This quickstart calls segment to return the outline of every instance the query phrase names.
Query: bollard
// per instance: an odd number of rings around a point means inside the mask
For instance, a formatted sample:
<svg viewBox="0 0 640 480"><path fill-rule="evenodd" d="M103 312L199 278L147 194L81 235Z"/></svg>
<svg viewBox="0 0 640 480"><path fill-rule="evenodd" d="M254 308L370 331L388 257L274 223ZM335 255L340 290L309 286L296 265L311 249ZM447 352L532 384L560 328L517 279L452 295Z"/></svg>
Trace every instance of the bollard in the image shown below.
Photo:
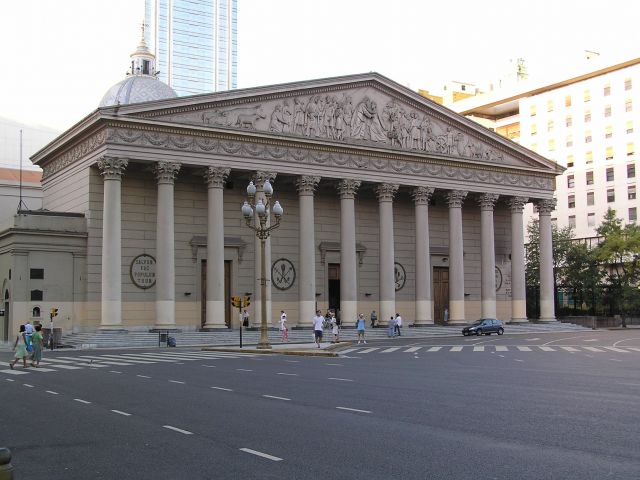
<svg viewBox="0 0 640 480"><path fill-rule="evenodd" d="M0 448L0 480L13 480L13 468L11 464L11 453L9 449L5 448Z"/></svg>

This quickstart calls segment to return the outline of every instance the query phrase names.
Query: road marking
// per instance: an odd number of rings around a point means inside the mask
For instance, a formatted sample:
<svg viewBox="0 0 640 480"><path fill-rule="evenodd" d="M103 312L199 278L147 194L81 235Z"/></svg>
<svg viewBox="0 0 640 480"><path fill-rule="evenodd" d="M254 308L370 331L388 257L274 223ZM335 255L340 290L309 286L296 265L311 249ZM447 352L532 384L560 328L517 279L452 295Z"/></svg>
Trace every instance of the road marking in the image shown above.
<svg viewBox="0 0 640 480"><path fill-rule="evenodd" d="M6 381L10 382L14 382L16 380L12 379L6 379Z"/></svg>
<svg viewBox="0 0 640 480"><path fill-rule="evenodd" d="M459 352L463 350L463 347L461 346L453 346L455 347L451 347L449 351L452 352Z"/></svg>
<svg viewBox="0 0 640 480"><path fill-rule="evenodd" d="M54 372L57 370L50 368L37 367L36 369L35 367L33 371L43 372L45 373L50 372Z"/></svg>
<svg viewBox="0 0 640 480"><path fill-rule="evenodd" d="M84 404L92 404L90 403L92 402L81 399L76 398L73 400Z"/></svg>
<svg viewBox="0 0 640 480"><path fill-rule="evenodd" d="M343 366L343 364L331 363L327 363L324 365L333 366Z"/></svg>
<svg viewBox="0 0 640 480"><path fill-rule="evenodd" d="M539 338L529 338L525 340L529 341L536 341L541 339Z"/></svg>
<svg viewBox="0 0 640 480"><path fill-rule="evenodd" d="M344 407L337 406L336 409L361 413L365 413L369 414L373 412L370 411L357 409L352 408Z"/></svg>
<svg viewBox="0 0 640 480"><path fill-rule="evenodd" d="M281 461L284 459L274 456L261 452L247 448L240 448L239 450L244 452L274 461Z"/></svg>
<svg viewBox="0 0 640 480"><path fill-rule="evenodd" d="M419 347L412 347L405 350L405 353L411 353L416 352L422 348L424 347L420 346L417 346Z"/></svg>
<svg viewBox="0 0 640 480"><path fill-rule="evenodd" d="M504 346L495 346L496 353L497 352L504 352L508 351L508 347Z"/></svg>
<svg viewBox="0 0 640 480"><path fill-rule="evenodd" d="M342 381L349 382L353 382L353 380L351 379L338 378L330 377L327 379L331 380Z"/></svg>
<svg viewBox="0 0 640 480"><path fill-rule="evenodd" d="M619 383L620 385L631 386L636 386L640 387L640 383Z"/></svg>
<svg viewBox="0 0 640 480"><path fill-rule="evenodd" d="M297 360L284 360L285 362L290 363L299 363L299 361Z"/></svg>
<svg viewBox="0 0 640 480"><path fill-rule="evenodd" d="M442 347L432 347L427 350L429 352L436 352L442 349Z"/></svg>
<svg viewBox="0 0 640 480"><path fill-rule="evenodd" d="M108 372L110 373L120 374L123 372L112 370L110 371Z"/></svg>
<svg viewBox="0 0 640 480"><path fill-rule="evenodd" d="M74 370L81 369L84 368L79 366L63 365L62 364L60 365L56 364L54 367L57 369ZM88 366L88 364L85 365Z"/></svg>
<svg viewBox="0 0 640 480"><path fill-rule="evenodd" d="M193 433L189 431L185 430L175 427L169 425L165 425L162 427L187 435L192 435Z"/></svg>
<svg viewBox="0 0 640 480"><path fill-rule="evenodd" d="M187 383L183 381L169 380L170 383L184 384Z"/></svg>
<svg viewBox="0 0 640 480"><path fill-rule="evenodd" d="M589 351L596 352L604 352L605 350L599 348L587 346L583 347L583 348Z"/></svg>
<svg viewBox="0 0 640 480"><path fill-rule="evenodd" d="M345 354L350 353L354 351L358 350L358 348L348 348L350 349L346 349L339 352L341 354Z"/></svg>
<svg viewBox="0 0 640 480"><path fill-rule="evenodd" d="M506 357L503 355L499 355L499 357L504 358Z"/></svg>
<svg viewBox="0 0 640 480"><path fill-rule="evenodd" d="M52 391L47 390L47 391L44 392L54 395L58 395L58 392Z"/></svg>
<svg viewBox="0 0 640 480"><path fill-rule="evenodd" d="M619 348L613 347L609 347L605 346L604 348L608 350L615 351L613 352L626 353L630 353L625 350Z"/></svg>
<svg viewBox="0 0 640 480"><path fill-rule="evenodd" d="M572 353L581 351L575 348L566 346L561 346L562 349Z"/></svg>
<svg viewBox="0 0 640 480"><path fill-rule="evenodd" d="M519 359L515 359L515 361L520 362L524 362L524 360Z"/></svg>
<svg viewBox="0 0 640 480"><path fill-rule="evenodd" d="M640 352L640 348L636 347L625 347L627 348L634 351Z"/></svg>
<svg viewBox="0 0 640 480"><path fill-rule="evenodd" d="M150 376L142 375L139 374L135 376L137 376L137 377L149 379L151 378Z"/></svg>
<svg viewBox="0 0 640 480"><path fill-rule="evenodd" d="M275 396L267 395L261 395L265 398L275 399L279 400L290 401L291 399L284 397Z"/></svg>
<svg viewBox="0 0 640 480"><path fill-rule="evenodd" d="M249 369L245 369L239 368L235 370L237 370L238 371L251 372L254 370Z"/></svg>
<svg viewBox="0 0 640 480"><path fill-rule="evenodd" d="M119 414L125 416L132 416L130 415L132 414L128 413L122 411L116 410L110 410L113 412L117 414Z"/></svg>
<svg viewBox="0 0 640 480"><path fill-rule="evenodd" d="M531 348L530 348L526 346L517 346L517 349L520 351L532 351Z"/></svg>
<svg viewBox="0 0 640 480"><path fill-rule="evenodd" d="M120 355L122 356L124 360L128 360L129 358L136 359L140 358L145 359L153 360L154 363L177 363L176 360L167 359L163 357L163 358L157 357L159 358L153 357L146 355L124 354Z"/></svg>
<svg viewBox="0 0 640 480"><path fill-rule="evenodd" d="M622 362L622 360L618 359L611 358L610 361L611 359L611 361Z"/></svg>
<svg viewBox="0 0 640 480"><path fill-rule="evenodd" d="M358 352L359 354L370 353L374 351L379 349L379 347L374 347L372 348L365 348L365 349Z"/></svg>
<svg viewBox="0 0 640 480"><path fill-rule="evenodd" d="M473 349L474 352L483 352L485 351L485 347L483 346L474 346Z"/></svg>
<svg viewBox="0 0 640 480"><path fill-rule="evenodd" d="M392 347L381 351L380 353L390 353L400 349L402 347Z"/></svg>
<svg viewBox="0 0 640 480"><path fill-rule="evenodd" d="M105 358L105 360L111 361L112 359L119 360L126 360L126 362L129 362L135 364L152 364L155 362L144 360L136 360L128 358L124 359L119 355L103 355L100 357Z"/></svg>
<svg viewBox="0 0 640 480"><path fill-rule="evenodd" d="M34 388L34 386L30 384L23 384L23 386L30 388Z"/></svg>
<svg viewBox="0 0 640 480"><path fill-rule="evenodd" d="M554 348L546 346L540 346L539 348L544 351L550 351L555 352L556 350Z"/></svg>
<svg viewBox="0 0 640 480"><path fill-rule="evenodd" d="M202 365L203 367L212 368L217 368L217 366L213 365Z"/></svg>
<svg viewBox="0 0 640 480"><path fill-rule="evenodd" d="M298 374L292 373L290 373L278 372L277 375L292 376L298 376Z"/></svg>
<svg viewBox="0 0 640 480"><path fill-rule="evenodd" d="M129 363L112 361L108 359L104 360L99 356L79 356L80 360L78 361L83 361L87 362L87 360L82 360L83 358L90 359L97 361L98 361L102 364L111 365L124 366L129 365L133 365L133 363Z"/></svg>
<svg viewBox="0 0 640 480"><path fill-rule="evenodd" d="M594 342L598 340L599 339L594 338L592 339L586 339L582 341L589 342Z"/></svg>
<svg viewBox="0 0 640 480"><path fill-rule="evenodd" d="M228 388L212 386L212 387L209 388L219 390L231 392L234 390Z"/></svg>
<svg viewBox="0 0 640 480"><path fill-rule="evenodd" d="M1 370L0 373L4 373L12 375L20 375L27 374L29 373L23 370L25 369L21 369L21 371L20 371L13 369L9 369L5 370Z"/></svg>

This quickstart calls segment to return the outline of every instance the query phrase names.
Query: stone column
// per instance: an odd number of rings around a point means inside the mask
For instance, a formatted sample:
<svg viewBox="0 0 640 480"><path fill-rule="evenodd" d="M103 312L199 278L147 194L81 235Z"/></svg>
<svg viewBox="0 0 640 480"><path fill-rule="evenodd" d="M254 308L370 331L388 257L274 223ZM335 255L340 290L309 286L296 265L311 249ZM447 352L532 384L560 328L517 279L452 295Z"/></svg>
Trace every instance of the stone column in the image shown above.
<svg viewBox="0 0 640 480"><path fill-rule="evenodd" d="M153 329L175 329L175 250L174 225L175 221L174 214L174 180L180 169L180 163L164 162L159 162L153 167L158 183L157 210L156 244L156 321Z"/></svg>
<svg viewBox="0 0 640 480"><path fill-rule="evenodd" d="M511 323L527 322L526 305L525 261L523 213L524 206L529 199L522 197L512 197L509 201L511 212L511 284L512 298L511 302L512 310L512 314Z"/></svg>
<svg viewBox="0 0 640 480"><path fill-rule="evenodd" d="M261 303L261 286L260 282L261 274L261 240L256 236L254 243L254 266L255 276L254 287L253 314L251 320L253 326L260 327L261 323L262 308ZM272 318L271 305L271 264L271 241L269 236L265 243L265 260L266 270L265 274L266 282L266 298L267 326L271 325ZM261 199L264 203L266 200L263 189L264 182L268 180L272 183L275 179L277 174L273 172L257 171L253 177L253 181L256 187L255 203ZM254 215L256 227L260 225L258 214ZM271 223L267 220L267 226Z"/></svg>
<svg viewBox="0 0 640 480"><path fill-rule="evenodd" d="M225 304L224 289L225 285L224 264L224 198L223 194L225 182L230 172L230 168L218 167L208 167L205 174L208 187L207 249L206 290L206 321L202 330L226 329L225 320Z"/></svg>
<svg viewBox="0 0 640 480"><path fill-rule="evenodd" d="M101 319L100 330L122 329L122 311L121 296L122 288L121 273L122 265L121 244L122 240L121 231L121 178L128 164L128 160L123 158L105 157L98 160L97 165L101 172L104 181L103 208L101 284L102 295L101 304Z"/></svg>
<svg viewBox="0 0 640 480"><path fill-rule="evenodd" d="M414 325L419 326L433 324L433 309L430 252L429 227L429 201L435 189L422 186L414 188L413 195L415 206L415 226L416 232L415 236L416 279L415 305L416 315Z"/></svg>
<svg viewBox="0 0 640 480"><path fill-rule="evenodd" d="M481 210L481 318L497 318L496 303L495 251L494 234L494 221L493 214L494 206L499 196L498 194L484 193L479 198L479 202Z"/></svg>
<svg viewBox="0 0 640 480"><path fill-rule="evenodd" d="M315 256L314 209L314 191L320 180L318 176L300 176L296 183L299 195L299 306L298 325L304 325L311 326L315 312L315 295L316 291Z"/></svg>
<svg viewBox="0 0 640 480"><path fill-rule="evenodd" d="M447 194L449 209L449 315L449 324L465 323L464 288L463 237L462 222L462 204L467 195L467 191L451 191Z"/></svg>
<svg viewBox="0 0 640 480"><path fill-rule="evenodd" d="M556 199L542 200L537 203L537 209L539 214L540 262L540 321L545 322L551 322L557 320L555 316L554 293L553 257L552 238L551 213L555 208Z"/></svg>
<svg viewBox="0 0 640 480"><path fill-rule="evenodd" d="M395 301L395 278L394 265L395 261L394 246L393 198L399 187L398 185L390 184L381 184L376 187L376 193L379 203L379 277L380 299L379 318L384 322L396 314Z"/></svg>
<svg viewBox="0 0 640 480"><path fill-rule="evenodd" d="M341 180L338 185L341 202L340 225L340 311L342 324L353 324L357 317L357 261L355 223L355 208L354 201L355 195L361 183L359 180Z"/></svg>

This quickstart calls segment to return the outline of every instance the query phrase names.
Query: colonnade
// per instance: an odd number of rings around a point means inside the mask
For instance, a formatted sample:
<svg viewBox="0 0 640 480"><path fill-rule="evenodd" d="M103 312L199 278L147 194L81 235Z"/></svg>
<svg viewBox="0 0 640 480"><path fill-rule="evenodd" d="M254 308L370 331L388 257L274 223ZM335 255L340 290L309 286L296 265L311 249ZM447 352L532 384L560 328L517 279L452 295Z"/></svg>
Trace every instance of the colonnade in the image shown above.
<svg viewBox="0 0 640 480"><path fill-rule="evenodd" d="M113 260L121 257L121 182L128 160L115 157L104 157L97 163L104 180L102 267L102 308L101 329L122 329L121 280L121 263ZM175 328L174 196L173 184L181 165L171 162L158 162L154 168L158 184L158 204L156 250L156 328ZM204 329L225 328L223 188L231 169L220 167L207 167L205 175L208 191L206 322ZM321 177L301 175L296 182L299 199L299 315L301 325L310 324L315 309L316 275L315 268L314 193ZM340 198L340 308L343 319L355 319L358 314L355 197L361 184L360 180L344 179L337 182L337 192ZM429 203L435 189L425 186L419 186L412 189L415 211L415 326L434 324L429 235ZM381 182L375 189L379 205L379 269L380 307L379 318L386 319L396 313L395 298L393 201L400 185ZM462 224L462 207L468 192L460 190L450 190L446 194L449 216L449 323L464 323L470 320L465 317L464 282L464 250ZM481 318L496 318L495 259L493 210L499 195L492 193L484 193L479 196L481 227ZM508 201L511 213L511 277L512 281L511 322L526 322L525 256L524 251L523 210L528 198L510 197ZM552 240L550 215L555 205L553 200L539 200L536 204L540 217L540 253L541 321L554 321ZM271 289L267 287L267 297L262 300L258 283L254 289L254 321L260 322L261 301L266 301L268 317L271 311ZM256 186L256 201L264 197L263 181L275 179L276 173L259 171L254 174L253 180ZM260 247L256 243L254 264L256 283L260 277ZM266 264L270 266L270 244L266 244ZM270 267L266 272L269 286Z"/></svg>

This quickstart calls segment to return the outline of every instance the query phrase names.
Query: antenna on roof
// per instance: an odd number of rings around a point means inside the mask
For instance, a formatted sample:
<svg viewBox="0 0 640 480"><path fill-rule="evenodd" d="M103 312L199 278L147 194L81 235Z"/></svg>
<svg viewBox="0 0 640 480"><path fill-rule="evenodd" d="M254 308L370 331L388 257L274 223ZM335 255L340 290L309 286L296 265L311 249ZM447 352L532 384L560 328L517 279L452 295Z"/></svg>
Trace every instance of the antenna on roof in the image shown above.
<svg viewBox="0 0 640 480"><path fill-rule="evenodd" d="M20 158L19 181L19 203L17 209L18 214L23 210L27 211L28 208L22 197L22 167L23 145L23 131L24 130L20 129Z"/></svg>

